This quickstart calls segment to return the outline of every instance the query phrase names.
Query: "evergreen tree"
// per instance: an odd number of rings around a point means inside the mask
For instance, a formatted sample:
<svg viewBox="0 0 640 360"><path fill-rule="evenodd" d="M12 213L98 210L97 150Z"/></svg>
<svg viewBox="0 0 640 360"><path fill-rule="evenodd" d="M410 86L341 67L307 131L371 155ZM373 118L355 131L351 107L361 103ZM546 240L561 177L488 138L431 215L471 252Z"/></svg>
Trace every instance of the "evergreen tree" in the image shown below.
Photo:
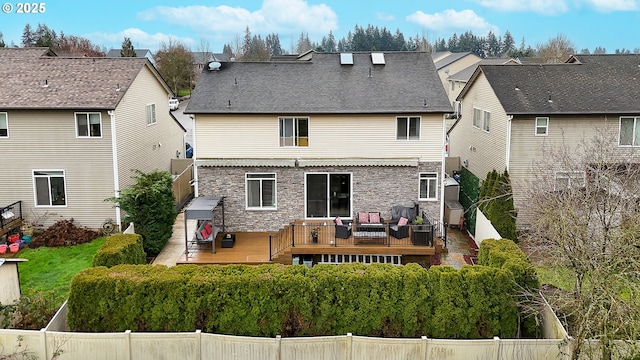
<svg viewBox="0 0 640 360"><path fill-rule="evenodd" d="M31 24L26 24L23 30L21 41L23 47L30 47L35 46L35 34L30 25Z"/></svg>
<svg viewBox="0 0 640 360"><path fill-rule="evenodd" d="M268 35L265 40L266 44L266 47L270 56L275 56L282 55L283 53L278 34L273 33L275 34Z"/></svg>
<svg viewBox="0 0 640 360"><path fill-rule="evenodd" d="M3 35L0 31L0 47L6 47L6 45L3 38Z"/></svg>
<svg viewBox="0 0 640 360"><path fill-rule="evenodd" d="M131 38L125 37L122 43L122 47L120 52L120 56L123 57L137 57L135 50L131 42Z"/></svg>
<svg viewBox="0 0 640 360"><path fill-rule="evenodd" d="M594 49L593 54L606 54L606 49L603 47L599 47L599 46Z"/></svg>
<svg viewBox="0 0 640 360"><path fill-rule="evenodd" d="M335 52L337 49L337 44L334 36L332 32L333 31L330 31L327 37L323 37L321 42L321 46L324 52Z"/></svg>
<svg viewBox="0 0 640 360"><path fill-rule="evenodd" d="M314 49L314 47L311 42L307 33L302 32L299 37L296 46L296 53L301 54L313 49Z"/></svg>
<svg viewBox="0 0 640 360"><path fill-rule="evenodd" d="M486 57L496 57L500 56L502 52L501 45L494 33L490 31L487 36L486 42L487 46L486 48L487 52L486 53Z"/></svg>
<svg viewBox="0 0 640 360"><path fill-rule="evenodd" d="M227 44L226 43L223 47L223 54L228 55L226 56L230 59L235 57L235 56L232 50L231 45Z"/></svg>
<svg viewBox="0 0 640 360"><path fill-rule="evenodd" d="M34 37L36 47L44 47L55 48L57 41L57 37L56 32L52 30L45 24L41 24L39 23L36 29L35 34L35 39Z"/></svg>
<svg viewBox="0 0 640 360"><path fill-rule="evenodd" d="M505 33L503 40L502 47L500 54L508 54L514 50L515 50L515 42L510 32L507 30Z"/></svg>

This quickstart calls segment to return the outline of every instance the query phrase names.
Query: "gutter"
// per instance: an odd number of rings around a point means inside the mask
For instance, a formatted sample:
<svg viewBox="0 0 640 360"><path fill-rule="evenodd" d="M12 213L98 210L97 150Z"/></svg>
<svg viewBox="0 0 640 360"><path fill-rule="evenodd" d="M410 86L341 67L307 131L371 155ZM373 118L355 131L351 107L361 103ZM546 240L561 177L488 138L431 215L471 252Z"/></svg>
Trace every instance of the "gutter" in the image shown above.
<svg viewBox="0 0 640 360"><path fill-rule="evenodd" d="M510 172L509 166L510 162L510 158L511 138L511 134L513 115L509 115L507 121L507 126L506 147L505 160L506 164L505 165L507 172Z"/></svg>

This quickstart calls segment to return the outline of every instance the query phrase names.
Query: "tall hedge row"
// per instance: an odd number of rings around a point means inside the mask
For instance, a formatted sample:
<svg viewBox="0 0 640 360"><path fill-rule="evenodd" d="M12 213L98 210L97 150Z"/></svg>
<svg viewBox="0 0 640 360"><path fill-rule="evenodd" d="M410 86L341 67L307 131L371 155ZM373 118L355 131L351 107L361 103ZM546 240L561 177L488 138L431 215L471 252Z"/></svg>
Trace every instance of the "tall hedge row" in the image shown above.
<svg viewBox="0 0 640 360"><path fill-rule="evenodd" d="M449 267L433 267L427 270L415 264L395 267L387 264L351 265L321 265L312 267L276 265L246 266L242 265L220 266L183 265L174 267L139 265L119 265L111 268L97 267L84 270L73 279L70 292L68 322L72 331L91 332L132 331L192 331L200 329L206 332L237 335L272 337L276 335L292 336L340 335L350 332L357 335L393 337L480 338L516 336L518 309L515 302L516 287L513 274L506 267L468 266L459 271Z"/></svg>
<svg viewBox="0 0 640 360"><path fill-rule="evenodd" d="M136 234L116 234L109 237L93 257L93 266L103 266L110 267L121 264L146 264L146 255L144 251L142 237Z"/></svg>

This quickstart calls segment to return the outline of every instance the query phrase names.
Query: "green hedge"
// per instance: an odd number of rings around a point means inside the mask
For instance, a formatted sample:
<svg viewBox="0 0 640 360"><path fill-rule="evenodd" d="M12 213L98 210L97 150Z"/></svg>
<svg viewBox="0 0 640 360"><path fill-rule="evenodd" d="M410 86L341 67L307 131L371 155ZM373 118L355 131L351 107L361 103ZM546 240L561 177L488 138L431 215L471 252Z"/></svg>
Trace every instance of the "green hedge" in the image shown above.
<svg viewBox="0 0 640 360"><path fill-rule="evenodd" d="M142 236L135 234L116 234L109 237L93 257L93 266L101 266L110 267L122 264L146 264L146 255L143 248Z"/></svg>
<svg viewBox="0 0 640 360"><path fill-rule="evenodd" d="M251 336L306 336L354 334L368 336L401 337L472 338L515 337L518 327L518 309L515 302L516 287L513 274L505 267L467 266L460 271L449 267L432 267L428 271L416 264L403 266L350 264L346 265L321 265L312 267L276 265L246 266L242 265L220 266L183 265L175 267L140 265L121 265L110 268L97 267L84 270L72 280L69 302L68 323L72 331L89 332L153 331L202 331L214 333Z"/></svg>

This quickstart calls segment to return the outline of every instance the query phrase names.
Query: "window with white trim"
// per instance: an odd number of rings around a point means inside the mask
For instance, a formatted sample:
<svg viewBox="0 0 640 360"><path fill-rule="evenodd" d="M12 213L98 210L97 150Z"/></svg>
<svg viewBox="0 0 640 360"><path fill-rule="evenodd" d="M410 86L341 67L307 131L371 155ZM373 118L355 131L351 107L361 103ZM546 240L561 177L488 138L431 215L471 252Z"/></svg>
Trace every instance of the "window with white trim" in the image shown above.
<svg viewBox="0 0 640 360"><path fill-rule="evenodd" d="M585 186L585 178L586 176L584 171L555 171L555 177L554 190L565 190L573 188L581 188Z"/></svg>
<svg viewBox="0 0 640 360"><path fill-rule="evenodd" d="M146 105L146 121L147 125L151 125L156 123L157 122L156 115L155 103L151 104Z"/></svg>
<svg viewBox="0 0 640 360"><path fill-rule="evenodd" d="M281 117L279 120L279 129L280 147L308 147L308 123L309 119L306 117Z"/></svg>
<svg viewBox="0 0 640 360"><path fill-rule="evenodd" d="M37 207L66 206L66 195L65 172L62 170L34 170L33 173L35 203Z"/></svg>
<svg viewBox="0 0 640 360"><path fill-rule="evenodd" d="M102 136L101 131L102 124L101 123L101 113L75 113L76 131L76 137L98 137L98 138Z"/></svg>
<svg viewBox="0 0 640 360"><path fill-rule="evenodd" d="M421 117L397 117L397 140L420 140L420 129Z"/></svg>
<svg viewBox="0 0 640 360"><path fill-rule="evenodd" d="M437 198L438 178L438 174L434 172L433 173L429 172L419 174L419 200L436 200Z"/></svg>
<svg viewBox="0 0 640 360"><path fill-rule="evenodd" d="M548 135L548 131L549 119L548 117L536 117L535 122L535 135L538 136L546 136Z"/></svg>
<svg viewBox="0 0 640 360"><path fill-rule="evenodd" d="M0 113L0 138L7 137L8 137L9 132L8 131L8 116L6 112L4 113Z"/></svg>
<svg viewBox="0 0 640 360"><path fill-rule="evenodd" d="M620 120L619 145L622 146L640 146L640 117L621 117Z"/></svg>
<svg viewBox="0 0 640 360"><path fill-rule="evenodd" d="M246 198L246 208L256 210L273 209L277 209L276 196L276 174L272 173L247 173L245 176Z"/></svg>
<svg viewBox="0 0 640 360"><path fill-rule="evenodd" d="M475 127L483 130L489 133L490 129L490 112L481 110L482 109L474 108L473 125Z"/></svg>

